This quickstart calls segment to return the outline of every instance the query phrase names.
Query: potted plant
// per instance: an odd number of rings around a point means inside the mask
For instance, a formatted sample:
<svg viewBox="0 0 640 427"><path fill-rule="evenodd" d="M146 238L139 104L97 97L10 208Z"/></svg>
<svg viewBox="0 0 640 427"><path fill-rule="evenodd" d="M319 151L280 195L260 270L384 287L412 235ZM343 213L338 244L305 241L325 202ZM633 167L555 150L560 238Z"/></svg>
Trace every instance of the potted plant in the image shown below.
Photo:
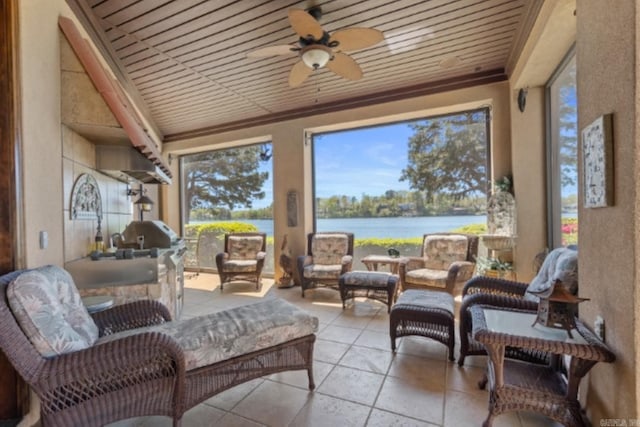
<svg viewBox="0 0 640 427"><path fill-rule="evenodd" d="M477 257L476 262L477 269L477 274L497 278L506 278L511 279L513 276L513 264L510 262L502 260L498 258L486 257Z"/></svg>

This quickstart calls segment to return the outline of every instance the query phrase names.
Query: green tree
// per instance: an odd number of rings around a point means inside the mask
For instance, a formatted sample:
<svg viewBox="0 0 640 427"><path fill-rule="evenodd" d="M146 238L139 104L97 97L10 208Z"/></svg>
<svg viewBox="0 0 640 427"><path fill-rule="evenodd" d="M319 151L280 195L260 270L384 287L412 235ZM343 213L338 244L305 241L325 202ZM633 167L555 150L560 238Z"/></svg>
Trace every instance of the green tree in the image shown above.
<svg viewBox="0 0 640 427"><path fill-rule="evenodd" d="M421 216L425 214L426 210L424 198L422 192L418 191L416 191L411 193L413 200L413 201L415 205L416 215Z"/></svg>
<svg viewBox="0 0 640 427"><path fill-rule="evenodd" d="M184 192L185 196L185 218L189 221L192 209L206 209L214 215L218 212L223 212L238 207L252 208L252 200L265 198L265 194L261 189L264 182L268 177L268 172L259 172L260 146L250 146L209 152L187 156L183 159Z"/></svg>
<svg viewBox="0 0 640 427"><path fill-rule="evenodd" d="M562 73L558 79L558 95L560 99L559 106L559 160L562 186L577 186L577 148L578 144L577 133L577 117L576 74L575 63L567 69L567 73Z"/></svg>
<svg viewBox="0 0 640 427"><path fill-rule="evenodd" d="M400 181L408 180L412 189L424 191L427 197L432 200L439 194L449 195L455 199L487 193L487 159L486 155L487 141L487 109L473 111L426 119L411 125L414 131L408 142L408 165L402 172Z"/></svg>
<svg viewBox="0 0 640 427"><path fill-rule="evenodd" d="M374 202L371 197L363 193L361 201L360 206L359 216L364 217L370 217L374 216L375 209L374 204Z"/></svg>

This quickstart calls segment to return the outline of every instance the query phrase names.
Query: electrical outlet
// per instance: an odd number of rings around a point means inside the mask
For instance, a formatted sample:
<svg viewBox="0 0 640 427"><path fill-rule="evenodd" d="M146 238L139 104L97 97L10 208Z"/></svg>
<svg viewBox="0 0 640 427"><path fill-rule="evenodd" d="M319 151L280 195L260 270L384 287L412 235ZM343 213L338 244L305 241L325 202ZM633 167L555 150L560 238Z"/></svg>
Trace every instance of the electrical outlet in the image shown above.
<svg viewBox="0 0 640 427"><path fill-rule="evenodd" d="M604 342L605 338L605 327L604 320L601 316L597 316L595 321L594 324L594 331L597 336Z"/></svg>

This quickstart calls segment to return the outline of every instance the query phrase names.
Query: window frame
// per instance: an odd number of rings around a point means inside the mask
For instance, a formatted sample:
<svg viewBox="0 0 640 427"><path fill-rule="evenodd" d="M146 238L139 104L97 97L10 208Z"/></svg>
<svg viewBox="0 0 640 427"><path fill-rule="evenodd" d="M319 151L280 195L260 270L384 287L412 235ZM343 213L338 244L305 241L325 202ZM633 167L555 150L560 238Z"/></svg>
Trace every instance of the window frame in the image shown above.
<svg viewBox="0 0 640 427"><path fill-rule="evenodd" d="M552 87L574 58L577 62L575 43L569 49L554 71L545 85L545 117L546 121L545 132L546 141L545 145L546 165L546 177L547 225L547 246L551 248L562 246L562 214L561 175L558 142L554 135L552 127L553 120L552 113ZM580 102L576 86L576 103Z"/></svg>
<svg viewBox="0 0 640 427"><path fill-rule="evenodd" d="M445 113L441 113L413 118L405 120L389 121L382 122L370 125L362 126L347 127L323 132L316 132L306 131L304 136L305 140L305 144L309 143L311 147L311 166L312 208L312 222L313 232L317 232L317 207L316 184L316 136L349 131L359 130L410 123L431 119L436 119L449 116L471 112L484 111L486 119L485 121L486 133L486 169L487 187L485 191L487 202L491 194L493 178L492 173L492 149L491 151L493 136L492 128L493 114L493 109L492 105L485 104L473 108L453 109Z"/></svg>

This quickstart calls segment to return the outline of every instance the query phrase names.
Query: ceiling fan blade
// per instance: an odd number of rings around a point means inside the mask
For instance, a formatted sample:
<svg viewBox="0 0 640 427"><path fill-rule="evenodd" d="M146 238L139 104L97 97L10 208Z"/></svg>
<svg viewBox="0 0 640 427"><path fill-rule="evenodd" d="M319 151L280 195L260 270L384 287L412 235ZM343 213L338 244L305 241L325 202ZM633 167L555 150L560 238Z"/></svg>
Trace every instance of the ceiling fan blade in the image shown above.
<svg viewBox="0 0 640 427"><path fill-rule="evenodd" d="M384 34L380 31L375 29L354 27L336 31L330 36L330 43L336 40L340 44L335 48L340 51L353 51L370 47L378 43L384 39Z"/></svg>
<svg viewBox="0 0 640 427"><path fill-rule="evenodd" d="M328 68L335 73L340 76L350 80L359 80L363 75L362 71L360 67L355 60L348 55L343 53L335 53L333 59L327 63L327 68Z"/></svg>
<svg viewBox="0 0 640 427"><path fill-rule="evenodd" d="M290 9L288 13L290 23L295 32L301 37L306 39L311 35L316 41L323 37L324 31L318 21L307 12L301 9Z"/></svg>
<svg viewBox="0 0 640 427"><path fill-rule="evenodd" d="M270 46L258 49L247 54L247 57L252 58L265 57L272 56L285 55L289 55L297 53L297 52L290 50L297 47L293 45L276 45L274 46Z"/></svg>
<svg viewBox="0 0 640 427"><path fill-rule="evenodd" d="M296 87L302 84L306 79L313 71L312 69L306 66L302 60L299 60L293 67L290 73L289 78L289 83L290 87Z"/></svg>

